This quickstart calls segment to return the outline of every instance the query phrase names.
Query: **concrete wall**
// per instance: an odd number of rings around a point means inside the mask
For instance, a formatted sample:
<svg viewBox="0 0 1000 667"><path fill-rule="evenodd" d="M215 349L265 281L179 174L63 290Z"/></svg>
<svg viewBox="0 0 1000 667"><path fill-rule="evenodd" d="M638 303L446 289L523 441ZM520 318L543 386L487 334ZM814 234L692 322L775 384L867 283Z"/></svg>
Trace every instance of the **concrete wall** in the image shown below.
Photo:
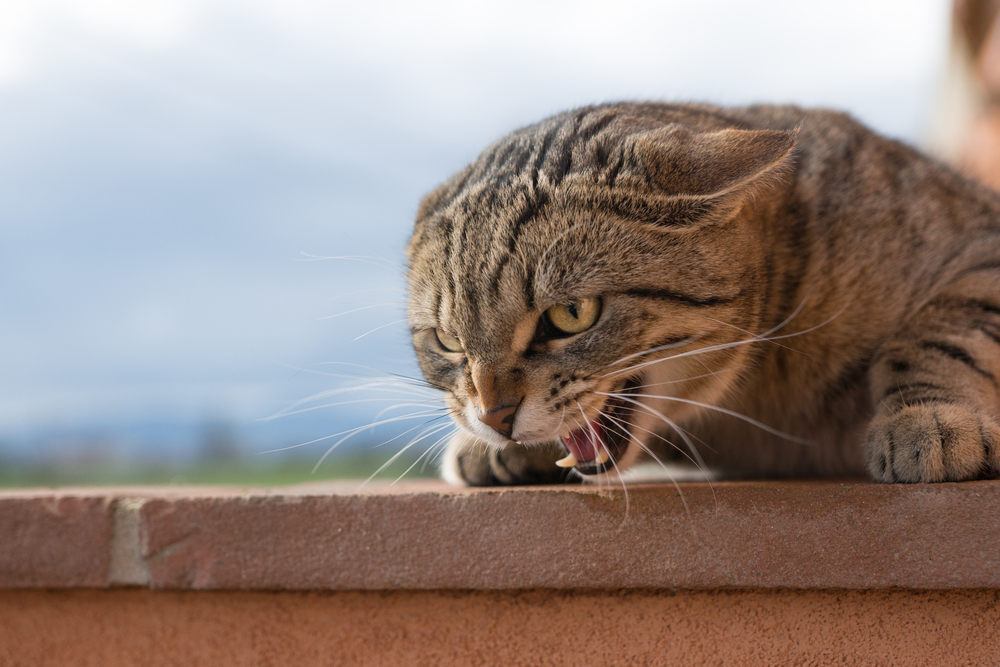
<svg viewBox="0 0 1000 667"><path fill-rule="evenodd" d="M1000 591L694 591L666 592L618 591L440 592L418 591L316 593L114 591L9 591L0 593L0 664L7 666L67 665L113 667L130 665L212 667L278 665L305 667L324 665L740 665L748 667L782 665L995 665L1000 663Z"/></svg>
<svg viewBox="0 0 1000 667"><path fill-rule="evenodd" d="M354 492L354 484L276 489L150 488L0 491L0 665L190 665L713 664L1000 665L1000 482L929 485L876 485L863 482L727 483L671 487L633 485L626 508L623 491L549 487L497 490L454 490L432 482Z"/></svg>

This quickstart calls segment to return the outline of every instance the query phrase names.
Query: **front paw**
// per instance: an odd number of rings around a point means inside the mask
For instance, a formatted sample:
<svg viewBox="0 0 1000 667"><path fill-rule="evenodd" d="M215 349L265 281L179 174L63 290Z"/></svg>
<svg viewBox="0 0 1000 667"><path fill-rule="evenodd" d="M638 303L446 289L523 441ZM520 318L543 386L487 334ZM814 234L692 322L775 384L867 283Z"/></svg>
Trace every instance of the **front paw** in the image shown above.
<svg viewBox="0 0 1000 667"><path fill-rule="evenodd" d="M466 433L460 432L453 437L443 454L442 475L449 482L456 485L485 486L539 484L552 484L570 481L571 471L556 466L555 462L565 454L558 443L530 446L509 442L502 448L488 447L485 443Z"/></svg>
<svg viewBox="0 0 1000 667"><path fill-rule="evenodd" d="M870 426L866 438L866 453L869 472L877 481L906 483L957 481L997 476L1000 471L1000 426L994 418L962 406L940 403L905 407L892 414L875 419Z"/></svg>

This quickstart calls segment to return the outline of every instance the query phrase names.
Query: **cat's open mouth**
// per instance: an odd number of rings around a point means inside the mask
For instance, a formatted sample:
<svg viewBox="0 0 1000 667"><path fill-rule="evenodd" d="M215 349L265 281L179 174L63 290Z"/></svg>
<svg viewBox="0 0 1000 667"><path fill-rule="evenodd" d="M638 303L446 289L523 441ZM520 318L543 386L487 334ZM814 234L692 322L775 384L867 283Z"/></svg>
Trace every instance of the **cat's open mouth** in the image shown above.
<svg viewBox="0 0 1000 667"><path fill-rule="evenodd" d="M616 464L624 455L630 440L628 429L630 422L626 415L634 411L633 404L621 397L611 397L601 411L599 418L561 438L563 444L569 452L569 456L561 460L558 464L564 467L573 467L582 474L593 475L616 469ZM639 395L640 377L629 378L619 394Z"/></svg>

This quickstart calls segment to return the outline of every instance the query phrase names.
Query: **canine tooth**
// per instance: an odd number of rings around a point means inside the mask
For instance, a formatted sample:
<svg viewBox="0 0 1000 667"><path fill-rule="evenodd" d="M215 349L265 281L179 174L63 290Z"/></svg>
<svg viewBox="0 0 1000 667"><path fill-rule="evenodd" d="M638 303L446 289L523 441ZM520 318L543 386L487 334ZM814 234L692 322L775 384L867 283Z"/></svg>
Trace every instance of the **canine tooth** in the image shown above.
<svg viewBox="0 0 1000 667"><path fill-rule="evenodd" d="M602 447L598 449L597 456L597 460L599 464L606 463L610 458L608 453L606 449Z"/></svg>
<svg viewBox="0 0 1000 667"><path fill-rule="evenodd" d="M573 454L569 454L564 458L556 461L556 466L567 468L576 466L578 463L578 461Z"/></svg>

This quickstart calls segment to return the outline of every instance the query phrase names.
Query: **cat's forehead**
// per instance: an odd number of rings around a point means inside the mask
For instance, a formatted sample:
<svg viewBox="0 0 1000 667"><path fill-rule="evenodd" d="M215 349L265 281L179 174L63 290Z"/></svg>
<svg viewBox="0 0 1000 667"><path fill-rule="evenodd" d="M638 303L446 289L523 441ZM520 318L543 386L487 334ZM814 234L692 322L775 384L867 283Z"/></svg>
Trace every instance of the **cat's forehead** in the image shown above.
<svg viewBox="0 0 1000 667"><path fill-rule="evenodd" d="M602 276L619 275L620 260L613 249L621 232L597 212L573 206L565 193L553 192L539 195L537 190L506 186L503 192L473 192L439 213L411 258L412 297L422 305L422 319L429 326L445 326L462 335L502 336L524 319L564 300L598 293L602 288Z"/></svg>
<svg viewBox="0 0 1000 667"><path fill-rule="evenodd" d="M553 207L550 196L523 183L508 183L501 186L477 188L458 199L437 217L432 235L436 241L427 245L432 251L423 255L421 264L438 279L442 293L440 314L464 321L465 328L472 328L488 312L491 317L513 317L538 305L535 284L537 273L552 256L546 257L546 251L560 232L561 217Z"/></svg>

